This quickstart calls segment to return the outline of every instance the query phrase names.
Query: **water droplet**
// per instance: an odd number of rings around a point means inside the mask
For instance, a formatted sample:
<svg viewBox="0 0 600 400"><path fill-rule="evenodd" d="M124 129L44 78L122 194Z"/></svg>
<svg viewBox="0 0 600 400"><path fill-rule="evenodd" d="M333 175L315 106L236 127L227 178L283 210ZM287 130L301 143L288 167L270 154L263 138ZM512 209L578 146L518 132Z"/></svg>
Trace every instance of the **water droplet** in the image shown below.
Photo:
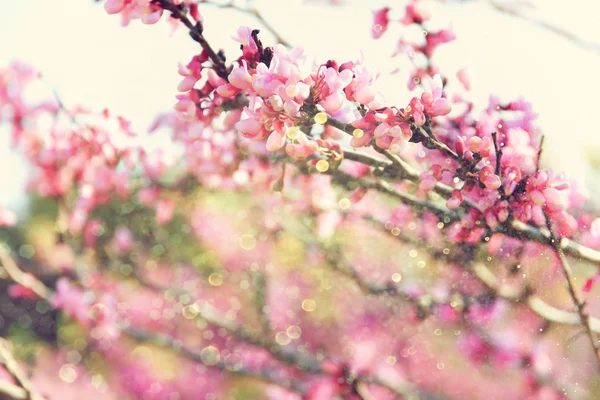
<svg viewBox="0 0 600 400"><path fill-rule="evenodd" d="M192 319L196 318L199 312L198 307L195 303L191 305L185 306L182 310L182 315L187 319Z"/></svg>
<svg viewBox="0 0 600 400"><path fill-rule="evenodd" d="M297 139L299 132L299 128L295 127L297 126L293 126L289 128L288 128L286 132L286 136L290 139L293 140Z"/></svg>
<svg viewBox="0 0 600 400"><path fill-rule="evenodd" d="M362 138L364 135L364 131L362 129L356 128L358 129L354 129L353 134L354 137L357 138Z"/></svg>
<svg viewBox="0 0 600 400"><path fill-rule="evenodd" d="M221 274L217 273L211 273L208 278L209 282L212 286L219 286L223 284L223 277Z"/></svg>
<svg viewBox="0 0 600 400"><path fill-rule="evenodd" d="M320 160L316 163L316 167L317 171L322 173L325 172L329 169L329 163L325 160Z"/></svg>
<svg viewBox="0 0 600 400"><path fill-rule="evenodd" d="M343 198L339 200L338 204L340 208L340 209L344 210L348 209L351 205L351 201L350 200L346 198Z"/></svg>
<svg viewBox="0 0 600 400"><path fill-rule="evenodd" d="M315 310L316 308L316 302L312 299L307 299L303 300L301 305L303 310L307 312L311 312Z"/></svg>
<svg viewBox="0 0 600 400"><path fill-rule="evenodd" d="M290 337L288 336L286 332L281 331L276 334L275 339L276 343L283 346L289 344L291 341Z"/></svg>
<svg viewBox="0 0 600 400"><path fill-rule="evenodd" d="M245 250L251 250L255 247L256 243L256 240L253 235L249 234L245 234L241 236L239 243L241 248Z"/></svg>
<svg viewBox="0 0 600 400"><path fill-rule="evenodd" d="M287 335L292 339L298 339L301 335L301 328L295 325L290 325L286 330Z"/></svg>
<svg viewBox="0 0 600 400"><path fill-rule="evenodd" d="M317 124L324 125L327 121L327 114L324 112L318 112L314 117L314 119Z"/></svg>
<svg viewBox="0 0 600 400"><path fill-rule="evenodd" d="M219 351L216 347L212 346L207 346L202 350L200 355L201 355L202 362L206 365L210 366L218 364L220 360L220 353Z"/></svg>
<svg viewBox="0 0 600 400"><path fill-rule="evenodd" d="M71 383L75 381L77 378L77 372L73 364L65 364L63 365L62 365L59 371L59 376L61 380L67 383Z"/></svg>
<svg viewBox="0 0 600 400"><path fill-rule="evenodd" d="M68 352L66 356L67 361L72 364L76 364L80 362L82 358L80 354L77 350L72 350Z"/></svg>
<svg viewBox="0 0 600 400"><path fill-rule="evenodd" d="M392 280L397 283L401 281L402 277L401 274L397 273L394 273L392 276Z"/></svg>

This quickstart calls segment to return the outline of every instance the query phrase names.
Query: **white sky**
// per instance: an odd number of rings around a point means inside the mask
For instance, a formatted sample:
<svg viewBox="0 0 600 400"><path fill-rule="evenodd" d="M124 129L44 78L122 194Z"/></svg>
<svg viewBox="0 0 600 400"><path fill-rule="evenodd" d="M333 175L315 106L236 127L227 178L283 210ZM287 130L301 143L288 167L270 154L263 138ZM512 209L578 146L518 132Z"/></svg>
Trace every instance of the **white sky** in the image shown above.
<svg viewBox="0 0 600 400"><path fill-rule="evenodd" d="M42 72L46 82L58 91L67 105L79 103L98 109L105 107L132 120L137 131L144 131L156 113L171 109L179 77L176 72L177 61L186 62L200 50L182 29L170 38L170 26L162 22L153 26L146 26L135 20L127 29L120 26L120 17L106 15L101 5L91 0L29 0L4 2L0 19L0 66L17 59L29 62ZM548 155L553 157L558 168L580 175L586 172L586 154L600 150L600 134L596 120L599 110L600 79L597 74L600 69L600 52L585 50L528 22L502 15L493 9L486 0L435 5L437 21L444 27L451 22L458 37L456 42L439 50L437 61L449 73L468 65L473 88L472 97L481 102L492 92L508 100L522 95L532 102L540 117L538 121L547 137ZM376 64L383 75L382 89L387 99L400 105L410 100L405 91L405 74L392 76L387 74L399 65L389 57L403 31L397 23L377 42L370 38L371 10L384 5L397 4L397 14L403 1L346 1L348 7L332 8L295 0L259 0L254 3L287 41L302 45L307 53L319 59L355 60L363 52L368 63ZM600 47L600 0L541 0L532 2L539 8L525 11L533 18L539 18L561 27ZM261 28L252 17L229 10L218 10L209 5L200 9L205 18L205 34L215 47L224 47L230 59L237 57L237 44L230 39L240 24ZM4 173L0 179L0 201L19 209L25 172L16 155L10 153L7 136L0 137L0 154ZM143 140L153 147L167 143L167 138L159 136ZM271 41L264 29L261 37L266 45Z"/></svg>

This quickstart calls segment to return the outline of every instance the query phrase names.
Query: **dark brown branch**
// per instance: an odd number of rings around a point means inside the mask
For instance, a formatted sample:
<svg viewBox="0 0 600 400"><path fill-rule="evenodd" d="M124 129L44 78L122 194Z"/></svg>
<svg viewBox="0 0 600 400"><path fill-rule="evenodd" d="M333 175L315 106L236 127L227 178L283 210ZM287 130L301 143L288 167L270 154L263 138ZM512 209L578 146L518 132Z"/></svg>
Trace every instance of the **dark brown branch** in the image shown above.
<svg viewBox="0 0 600 400"><path fill-rule="evenodd" d="M435 259L453 263L472 273L472 275L494 293L497 297L502 298L512 303L517 304L525 305L541 317L550 322L568 325L578 325L582 322L580 316L576 313L559 309L550 305L540 298L529 292L526 288L520 289L507 286L486 266L484 262L479 262L473 257L466 257L461 253L451 252L447 254L422 242L416 238L402 234L392 235L395 239L413 246L417 246L424 249ZM589 317L589 324L591 329L595 332L600 332L600 320L593 317ZM390 231L384 227L383 223L373 219L367 218L366 220L370 222L386 233L390 234Z"/></svg>
<svg viewBox="0 0 600 400"><path fill-rule="evenodd" d="M291 391L302 394L306 394L308 388L295 380L278 376L275 372L266 368L256 371L244 368L237 365L229 365L220 359L217 363L209 362L203 358L201 354L189 348L167 336L143 331L138 329L128 328L124 330L127 335L137 340L149 342L170 348L177 353L193 361L203 364L210 368L218 369L229 374L256 379L265 383L278 385Z"/></svg>
<svg viewBox="0 0 600 400"><path fill-rule="evenodd" d="M217 54L210 45L203 35L203 27L202 22L198 21L194 24L188 17L186 8L184 4L179 5L175 5L169 0L152 0L165 10L171 12L173 18L180 20L188 29L192 39L199 43L203 50L213 63L213 67L216 73L223 79L228 80L229 71L225 64L224 58L221 54Z"/></svg>
<svg viewBox="0 0 600 400"><path fill-rule="evenodd" d="M345 186L349 189L355 189L359 187L367 189L372 189L388 195L412 207L417 210L430 212L436 215L447 223L459 220L460 216L454 212L438 205L432 202L421 200L414 196L396 191L388 182L382 180L378 181L373 181L355 177L337 169L330 169L324 173L331 175L337 183Z"/></svg>
<svg viewBox="0 0 600 400"><path fill-rule="evenodd" d="M550 235L539 228L513 220L509 226L504 226L493 231L505 234L516 239L536 242L547 245L549 243ZM600 268L600 251L598 251L563 237L560 241L560 246L566 254L591 263ZM361 153L344 150L346 158L377 168L384 168L382 169L394 168L395 163L377 159ZM417 184L420 182L420 175L416 170L396 156L402 163L402 167L397 179L409 180ZM351 125L342 123L329 116L326 123L351 135L355 128ZM439 183L434 187L434 191L447 199L451 196L453 189L445 184ZM438 206L431 203L420 201L419 206L430 207L440 212L433 212L439 216L448 216L451 220L453 216L443 215L444 208ZM465 210L472 209L478 209L477 205L466 198L461 205L461 209ZM388 194L392 194L389 190L377 187L374 183L366 186ZM402 200L402 198L394 195L397 199ZM541 155L541 150L538 156L538 161Z"/></svg>

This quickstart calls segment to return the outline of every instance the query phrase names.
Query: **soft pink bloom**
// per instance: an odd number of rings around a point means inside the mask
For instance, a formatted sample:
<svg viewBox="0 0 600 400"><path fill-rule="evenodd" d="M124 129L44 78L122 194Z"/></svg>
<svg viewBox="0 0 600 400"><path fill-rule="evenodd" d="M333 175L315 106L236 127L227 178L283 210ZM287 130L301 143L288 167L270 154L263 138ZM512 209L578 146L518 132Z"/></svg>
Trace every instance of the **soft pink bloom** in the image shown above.
<svg viewBox="0 0 600 400"><path fill-rule="evenodd" d="M390 9L388 6L374 12L374 19L372 29L372 34L373 38L377 39L381 37L383 33L387 30L387 27L389 22L388 15Z"/></svg>
<svg viewBox="0 0 600 400"><path fill-rule="evenodd" d="M13 226L15 225L17 221L17 217L15 213L5 208L4 206L0 205L0 226Z"/></svg>
<svg viewBox="0 0 600 400"><path fill-rule="evenodd" d="M158 224L161 225L171 220L175 209L175 201L162 199L157 202L156 207L156 219Z"/></svg>
<svg viewBox="0 0 600 400"><path fill-rule="evenodd" d="M127 227L121 226L115 230L114 239L113 239L116 247L119 252L124 253L131 251L133 247L134 238L130 230Z"/></svg>
<svg viewBox="0 0 600 400"><path fill-rule="evenodd" d="M275 151L280 149L285 145L286 141L286 135L281 133L277 131L273 131L269 136L266 143L266 147L268 151Z"/></svg>
<svg viewBox="0 0 600 400"><path fill-rule="evenodd" d="M114 14L118 13L124 8L125 4L125 0L108 0L104 3L104 7L108 14Z"/></svg>
<svg viewBox="0 0 600 400"><path fill-rule="evenodd" d="M461 191L459 190L454 190L449 200L447 201L446 206L450 209L455 209L459 207L463 200L463 196Z"/></svg>
<svg viewBox="0 0 600 400"><path fill-rule="evenodd" d="M38 299L37 295L31 288L23 286L19 284L13 284L8 287L7 293L10 297L15 298L22 298L34 300Z"/></svg>
<svg viewBox="0 0 600 400"><path fill-rule="evenodd" d="M468 73L467 68L462 68L464 69L460 69L457 73L457 77L459 81L468 92L471 89L470 80Z"/></svg>

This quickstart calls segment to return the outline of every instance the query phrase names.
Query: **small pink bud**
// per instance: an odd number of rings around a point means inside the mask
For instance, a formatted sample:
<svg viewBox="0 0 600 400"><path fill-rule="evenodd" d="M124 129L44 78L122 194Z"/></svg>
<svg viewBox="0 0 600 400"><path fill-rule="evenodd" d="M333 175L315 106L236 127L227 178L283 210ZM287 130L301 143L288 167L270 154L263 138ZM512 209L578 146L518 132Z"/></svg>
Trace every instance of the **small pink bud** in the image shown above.
<svg viewBox="0 0 600 400"><path fill-rule="evenodd" d="M333 113L337 111L342 107L345 97L340 91L337 91L328 96L323 100L319 104L329 113Z"/></svg>
<svg viewBox="0 0 600 400"><path fill-rule="evenodd" d="M482 140L482 146L479 152L479 154L483 157L488 157L491 155L493 147L493 142L492 144L491 138L486 136Z"/></svg>
<svg viewBox="0 0 600 400"><path fill-rule="evenodd" d="M228 77L230 83L240 89L250 89L252 86L252 78L249 73L245 64L245 65L234 68Z"/></svg>
<svg viewBox="0 0 600 400"><path fill-rule="evenodd" d="M245 137L256 140L259 140L261 135L259 135L263 129L263 123L253 118L241 120L236 123L236 128L239 132L241 134Z"/></svg>
<svg viewBox="0 0 600 400"><path fill-rule="evenodd" d="M543 206L545 204L546 200L544 196L540 191L536 190L530 193L531 199L533 202L539 206Z"/></svg>
<svg viewBox="0 0 600 400"><path fill-rule="evenodd" d="M156 219L158 224L161 225L171 220L174 212L175 206L174 201L170 200L159 200L156 206Z"/></svg>
<svg viewBox="0 0 600 400"><path fill-rule="evenodd" d="M144 24L152 25L158 22L162 16L163 10L162 8L158 8L158 9L150 13L143 15L141 19Z"/></svg>
<svg viewBox="0 0 600 400"><path fill-rule="evenodd" d="M479 175L481 181L488 189L493 190L498 189L501 185L501 181L499 177L495 175L492 167L488 165L481 170Z"/></svg>
<svg viewBox="0 0 600 400"><path fill-rule="evenodd" d="M465 148L465 143L461 136L457 136L455 140L455 150L458 155L461 156L464 154L466 147Z"/></svg>
<svg viewBox="0 0 600 400"><path fill-rule="evenodd" d="M117 250L122 253L128 252L132 249L133 245L133 237L130 230L127 228L122 226L115 229L114 239Z"/></svg>
<svg viewBox="0 0 600 400"><path fill-rule="evenodd" d="M480 137L474 136L469 139L467 143L467 148L474 153L478 153L482 149L483 143L482 139Z"/></svg>
<svg viewBox="0 0 600 400"><path fill-rule="evenodd" d="M269 136L266 143L266 149L269 151L275 151L280 149L284 146L286 142L286 137L284 133L283 135L276 131L273 131Z"/></svg>
<svg viewBox="0 0 600 400"><path fill-rule="evenodd" d="M186 76L179 84L177 88L179 92L186 92L192 89L197 81L199 80L193 76Z"/></svg>
<svg viewBox="0 0 600 400"><path fill-rule="evenodd" d="M452 109L451 103L445 98L440 98L434 101L432 110L434 114L433 116L444 116L450 113Z"/></svg>
<svg viewBox="0 0 600 400"><path fill-rule="evenodd" d="M430 172L425 172L420 175L421 179L419 186L418 186L420 190L427 192L431 191L436 185L437 181Z"/></svg>
<svg viewBox="0 0 600 400"><path fill-rule="evenodd" d="M379 10L374 13L374 19L372 29L372 34L373 38L377 39L381 37L386 30L389 22L388 13L390 10L389 6Z"/></svg>
<svg viewBox="0 0 600 400"><path fill-rule="evenodd" d="M386 134L389 130L390 129L390 125L384 122L383 122L375 128L374 133L373 133L375 138L380 138Z"/></svg>
<svg viewBox="0 0 600 400"><path fill-rule="evenodd" d="M124 0L107 0L104 4L105 11L109 14L115 14L121 12L124 7Z"/></svg>
<svg viewBox="0 0 600 400"><path fill-rule="evenodd" d="M543 191L543 195L545 199L546 207L549 212L553 212L562 211L565 207L563 200L559 191L554 188L548 188Z"/></svg>
<svg viewBox="0 0 600 400"><path fill-rule="evenodd" d="M459 190L454 190L451 196L448 200L446 204L447 208L451 209L451 210L455 209L459 207L463 200L463 196L461 191Z"/></svg>
<svg viewBox="0 0 600 400"><path fill-rule="evenodd" d="M468 92L471 88L470 81L468 73L467 68L463 68L457 72L457 77L459 81Z"/></svg>

